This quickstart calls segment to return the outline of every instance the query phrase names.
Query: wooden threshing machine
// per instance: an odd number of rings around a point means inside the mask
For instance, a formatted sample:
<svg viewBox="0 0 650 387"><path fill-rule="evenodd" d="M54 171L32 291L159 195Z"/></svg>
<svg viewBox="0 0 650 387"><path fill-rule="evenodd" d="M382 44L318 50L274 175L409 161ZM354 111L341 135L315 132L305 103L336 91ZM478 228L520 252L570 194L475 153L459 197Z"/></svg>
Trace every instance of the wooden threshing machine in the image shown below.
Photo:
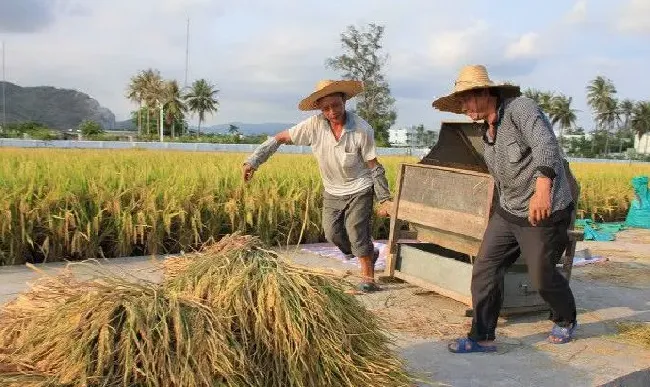
<svg viewBox="0 0 650 387"><path fill-rule="evenodd" d="M483 156L483 142L479 124L468 122L442 122L438 141L420 162L402 164L398 174L394 205L390 223L389 250L387 258L386 274L459 301L471 307L471 297L470 288L472 265L477 254L494 204L497 199L493 178L489 175ZM502 315L547 310L547 306L529 281L526 265L521 257L504 275L504 299ZM570 241L563 258L557 265L564 276L570 278L576 242L582 235L570 230ZM418 243L399 242L404 237L417 239ZM573 192L577 202L578 192L577 184L573 184Z"/></svg>

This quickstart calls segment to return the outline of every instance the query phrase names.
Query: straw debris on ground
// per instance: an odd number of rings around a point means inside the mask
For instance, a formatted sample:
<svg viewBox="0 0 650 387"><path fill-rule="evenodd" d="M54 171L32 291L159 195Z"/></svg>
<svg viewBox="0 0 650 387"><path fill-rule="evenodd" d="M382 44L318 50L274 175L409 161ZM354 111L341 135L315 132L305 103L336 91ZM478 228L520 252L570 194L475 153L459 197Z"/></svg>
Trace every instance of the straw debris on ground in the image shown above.
<svg viewBox="0 0 650 387"><path fill-rule="evenodd" d="M619 333L618 336L625 341L650 349L650 323L646 322L645 323L637 322L627 322L618 324L617 329Z"/></svg>
<svg viewBox="0 0 650 387"><path fill-rule="evenodd" d="M0 310L2 345L0 349L0 384L19 386L184 386L409 386L414 382L393 350L391 340L378 319L355 298L344 292L345 284L341 279L287 264L255 240L238 238L239 246L230 248L225 241L212 252L207 249L169 270L161 283L130 280L120 276L102 273L89 280L79 282L68 274L43 280L15 302ZM50 289L62 297L50 299L47 295Z"/></svg>

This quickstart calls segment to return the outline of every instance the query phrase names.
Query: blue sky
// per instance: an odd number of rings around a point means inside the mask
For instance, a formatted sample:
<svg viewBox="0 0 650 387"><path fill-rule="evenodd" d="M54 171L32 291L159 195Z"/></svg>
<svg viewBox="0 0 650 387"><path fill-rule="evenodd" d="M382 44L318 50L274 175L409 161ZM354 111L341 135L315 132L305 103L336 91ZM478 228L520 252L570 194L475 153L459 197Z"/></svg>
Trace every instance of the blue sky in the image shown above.
<svg viewBox="0 0 650 387"><path fill-rule="evenodd" d="M114 112L118 119L125 119L134 106L124 98L125 86L131 75L146 67L158 68L165 77L184 81L186 17L191 18L189 79L206 78L215 83L220 91L220 111L206 120L208 124L232 122L296 122L309 114L297 110L297 102L310 92L319 79L339 77L337 73L325 68L325 59L341 53L339 35L350 24L361 26L371 22L385 25L384 50L391 57L385 71L397 103L397 126L424 124L437 130L441 119L457 119L462 117L438 113L431 108L431 100L449 91L460 66L476 63L485 64L495 80L509 80L522 86L561 92L573 97L580 124L589 130L592 126L591 112L586 104L585 86L595 75L605 75L614 81L621 98L650 99L650 78L646 75L650 64L650 0L552 0L543 5L539 2L467 0L452 2L433 0L349 0L345 1L253 0L225 1L211 0L5 0L0 3L0 34L6 43L7 80L24 86L41 85L78 89L89 94Z"/></svg>

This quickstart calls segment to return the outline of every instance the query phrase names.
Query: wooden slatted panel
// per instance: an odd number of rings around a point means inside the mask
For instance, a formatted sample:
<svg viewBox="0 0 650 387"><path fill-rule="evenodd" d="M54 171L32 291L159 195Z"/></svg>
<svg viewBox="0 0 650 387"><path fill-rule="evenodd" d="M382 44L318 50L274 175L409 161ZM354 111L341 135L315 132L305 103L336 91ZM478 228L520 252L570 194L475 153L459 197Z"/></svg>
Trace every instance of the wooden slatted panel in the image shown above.
<svg viewBox="0 0 650 387"><path fill-rule="evenodd" d="M436 209L487 218L489 206L487 200L491 201L490 188L493 183L489 175L482 173L430 166L409 164L405 166L400 192L399 217L403 218L401 202L406 202Z"/></svg>

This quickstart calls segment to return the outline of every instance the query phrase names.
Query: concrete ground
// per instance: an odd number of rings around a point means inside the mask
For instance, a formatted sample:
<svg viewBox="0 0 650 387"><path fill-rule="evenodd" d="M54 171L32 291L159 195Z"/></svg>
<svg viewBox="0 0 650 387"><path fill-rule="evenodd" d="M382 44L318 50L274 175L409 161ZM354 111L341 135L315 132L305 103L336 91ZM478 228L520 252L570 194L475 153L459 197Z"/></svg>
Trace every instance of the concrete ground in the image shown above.
<svg viewBox="0 0 650 387"><path fill-rule="evenodd" d="M552 325L543 313L502 319L497 330L499 351L493 354L450 354L446 348L447 340L465 335L471 320L465 316L466 305L406 283L383 283L383 291L370 295L359 296L366 306L383 319L394 334L398 349L411 369L419 376L445 385L458 387L493 386L650 386L650 350L634 343L625 342L616 336L618 323L630 321L650 322L650 230L628 230L618 234L615 242L583 242L578 245L578 250L587 248L595 255L605 256L610 261L574 268L571 283L578 304L580 324L575 342L563 345L553 345L546 342L546 337ZM27 288L27 283L38 277L38 273L24 266L0 267L0 303L8 301ZM110 267L140 277L155 279L160 276L151 257L138 257L103 261ZM351 266L336 260L290 249L282 252L289 259L300 264L343 272L350 271ZM63 263L38 265L43 272L55 273L62 268ZM350 280L354 281L355 269Z"/></svg>

